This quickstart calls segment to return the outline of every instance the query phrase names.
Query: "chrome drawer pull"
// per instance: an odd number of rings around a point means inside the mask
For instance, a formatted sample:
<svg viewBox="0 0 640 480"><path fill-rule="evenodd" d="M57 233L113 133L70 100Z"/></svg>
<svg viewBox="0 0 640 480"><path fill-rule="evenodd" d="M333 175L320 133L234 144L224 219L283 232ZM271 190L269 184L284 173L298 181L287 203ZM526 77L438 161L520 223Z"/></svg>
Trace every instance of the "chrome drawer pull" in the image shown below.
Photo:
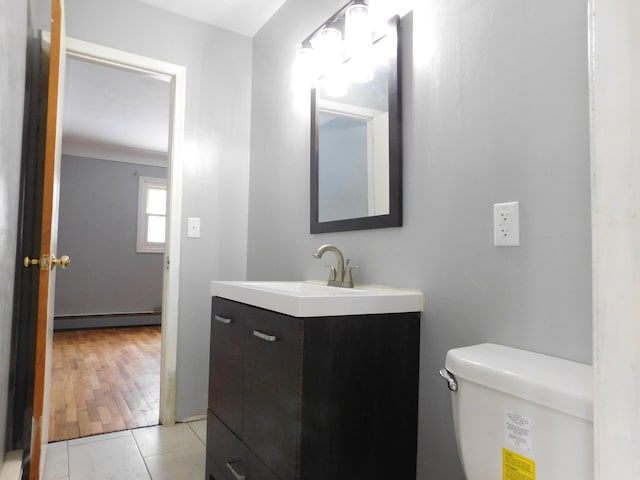
<svg viewBox="0 0 640 480"><path fill-rule="evenodd" d="M257 330L253 330L253 335L257 337L266 341L273 342L277 340L276 336L266 334Z"/></svg>
<svg viewBox="0 0 640 480"><path fill-rule="evenodd" d="M215 320L216 320L224 324L228 324L232 323L232 320L229 318L224 317L219 315L214 315Z"/></svg>
<svg viewBox="0 0 640 480"><path fill-rule="evenodd" d="M237 472L233 466L232 461L228 461L226 464L227 467L231 472L237 480L246 480L247 478L246 476L238 473Z"/></svg>

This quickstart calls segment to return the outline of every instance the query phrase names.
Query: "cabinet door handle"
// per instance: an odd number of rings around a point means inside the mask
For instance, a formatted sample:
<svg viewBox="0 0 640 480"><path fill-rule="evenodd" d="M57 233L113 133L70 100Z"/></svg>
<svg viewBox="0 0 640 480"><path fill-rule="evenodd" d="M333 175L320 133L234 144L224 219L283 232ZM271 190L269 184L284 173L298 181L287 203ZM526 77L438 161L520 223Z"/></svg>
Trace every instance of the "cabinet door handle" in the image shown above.
<svg viewBox="0 0 640 480"><path fill-rule="evenodd" d="M263 340L271 342L275 342L277 340L277 336L269 335L259 331L260 330L253 330L253 335Z"/></svg>
<svg viewBox="0 0 640 480"><path fill-rule="evenodd" d="M216 314L217 315L214 315L215 320L216 320L224 324L228 324L232 323L232 320L229 318L224 317Z"/></svg>
<svg viewBox="0 0 640 480"><path fill-rule="evenodd" d="M225 463L228 469L234 476L237 480L245 480L247 479L246 475L240 474L236 471L233 465L234 462L235 464L235 461L229 461Z"/></svg>

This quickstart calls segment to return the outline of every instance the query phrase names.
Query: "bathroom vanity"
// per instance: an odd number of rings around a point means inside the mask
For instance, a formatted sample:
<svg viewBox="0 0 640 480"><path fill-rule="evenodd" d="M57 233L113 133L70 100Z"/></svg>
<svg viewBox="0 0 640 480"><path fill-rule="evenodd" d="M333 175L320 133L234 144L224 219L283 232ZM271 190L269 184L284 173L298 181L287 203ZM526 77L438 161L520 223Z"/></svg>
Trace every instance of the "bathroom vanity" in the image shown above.
<svg viewBox="0 0 640 480"><path fill-rule="evenodd" d="M212 282L211 340L207 434L207 480L317 480L415 478L418 392L419 328L422 297L420 293L389 290L398 294L384 306L385 288L374 292L376 299L367 298L369 291L291 282ZM340 304L346 315L334 314L335 303Z"/></svg>

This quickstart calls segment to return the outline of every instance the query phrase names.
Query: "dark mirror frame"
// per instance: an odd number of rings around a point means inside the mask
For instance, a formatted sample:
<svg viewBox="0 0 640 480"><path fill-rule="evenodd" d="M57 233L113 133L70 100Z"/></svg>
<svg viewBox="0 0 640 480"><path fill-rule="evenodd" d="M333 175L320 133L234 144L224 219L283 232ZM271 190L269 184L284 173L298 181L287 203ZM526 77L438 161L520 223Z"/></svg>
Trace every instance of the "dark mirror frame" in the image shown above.
<svg viewBox="0 0 640 480"><path fill-rule="evenodd" d="M389 60L388 96L389 112L389 214L331 221L319 222L319 152L318 129L318 93L315 88L311 92L311 155L310 184L310 234L382 228L402 226L402 128L400 78L400 19L396 15L388 21L390 31L394 34L397 40L395 49Z"/></svg>

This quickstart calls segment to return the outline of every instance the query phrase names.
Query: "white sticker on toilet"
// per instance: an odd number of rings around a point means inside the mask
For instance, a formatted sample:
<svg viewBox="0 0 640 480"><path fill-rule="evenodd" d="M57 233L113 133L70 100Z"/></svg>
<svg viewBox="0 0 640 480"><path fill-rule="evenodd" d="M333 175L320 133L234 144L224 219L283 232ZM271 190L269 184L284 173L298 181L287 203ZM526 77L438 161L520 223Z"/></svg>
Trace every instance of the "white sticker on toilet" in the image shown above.
<svg viewBox="0 0 640 480"><path fill-rule="evenodd" d="M514 446L526 451L531 451L532 445L532 423L530 418L511 411L505 411L505 427L504 432L505 442L509 445Z"/></svg>

